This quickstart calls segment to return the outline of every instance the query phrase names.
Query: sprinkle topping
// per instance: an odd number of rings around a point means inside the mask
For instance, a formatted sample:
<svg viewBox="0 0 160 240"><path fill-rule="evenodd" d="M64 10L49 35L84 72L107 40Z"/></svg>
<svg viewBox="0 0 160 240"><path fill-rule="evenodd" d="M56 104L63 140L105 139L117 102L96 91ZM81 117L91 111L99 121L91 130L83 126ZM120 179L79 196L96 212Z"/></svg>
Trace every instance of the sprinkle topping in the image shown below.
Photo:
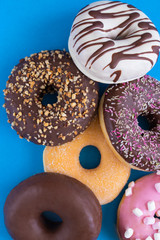
<svg viewBox="0 0 160 240"><path fill-rule="evenodd" d="M125 192L125 196L127 196L127 197L132 195L132 188L130 187L126 189Z"/></svg>
<svg viewBox="0 0 160 240"><path fill-rule="evenodd" d="M125 161L137 168L142 169L148 171L154 171L160 169L160 82L149 76L145 76L141 78L130 82L121 84L113 85L106 90L103 105L103 109L104 121L107 133L112 144L115 149ZM138 118L139 116L146 117L149 127L148 131L143 129L139 126Z"/></svg>
<svg viewBox="0 0 160 240"><path fill-rule="evenodd" d="M160 207L159 194L154 186L158 183L159 178L156 173L154 173L143 177L136 181L134 186L133 193L131 197L127 197L123 196L123 198L119 206L118 211L118 231L120 235L120 238L125 239L124 234L130 226L133 230L133 236L129 239L134 240L137 238L144 239L150 239L154 240L159 238L160 232L160 218L159 220L160 212ZM157 235L153 234L157 233Z"/></svg>
<svg viewBox="0 0 160 240"><path fill-rule="evenodd" d="M142 216L143 214L143 212L138 208L133 209L132 211L134 214L135 215L138 217Z"/></svg>
<svg viewBox="0 0 160 240"><path fill-rule="evenodd" d="M147 203L148 211L154 211L156 207L155 206L155 202L153 201L148 201Z"/></svg>
<svg viewBox="0 0 160 240"><path fill-rule="evenodd" d="M153 224L152 227L154 230L158 230L156 229L160 230L160 222L157 222Z"/></svg>
<svg viewBox="0 0 160 240"><path fill-rule="evenodd" d="M155 218L153 217L146 217L143 219L143 223L146 225L153 225L155 222Z"/></svg>
<svg viewBox="0 0 160 240"><path fill-rule="evenodd" d="M160 183L156 183L155 186L156 191L159 193L160 193Z"/></svg>
<svg viewBox="0 0 160 240"><path fill-rule="evenodd" d="M160 233L155 233L154 236L154 240L160 240Z"/></svg>
<svg viewBox="0 0 160 240"><path fill-rule="evenodd" d="M148 236L145 240L153 240L152 237Z"/></svg>
<svg viewBox="0 0 160 240"><path fill-rule="evenodd" d="M14 67L7 83L6 90L4 91L5 97L5 106L8 117L12 127L22 137L37 144L53 146L60 145L72 140L74 138L80 133L84 131L91 121L96 109L98 102L98 85L93 81L89 79L80 72L74 64L68 52L56 50L57 51L43 51L21 60L19 64ZM43 96L48 93L52 93L57 92L58 93L57 102L52 104L48 104L45 107L42 103Z"/></svg>
<svg viewBox="0 0 160 240"><path fill-rule="evenodd" d="M128 186L129 187L133 188L135 186L135 182L133 181L129 183Z"/></svg>
<svg viewBox="0 0 160 240"><path fill-rule="evenodd" d="M124 237L128 239L129 238L133 235L133 231L134 232L132 228L129 228L125 231L124 236Z"/></svg>

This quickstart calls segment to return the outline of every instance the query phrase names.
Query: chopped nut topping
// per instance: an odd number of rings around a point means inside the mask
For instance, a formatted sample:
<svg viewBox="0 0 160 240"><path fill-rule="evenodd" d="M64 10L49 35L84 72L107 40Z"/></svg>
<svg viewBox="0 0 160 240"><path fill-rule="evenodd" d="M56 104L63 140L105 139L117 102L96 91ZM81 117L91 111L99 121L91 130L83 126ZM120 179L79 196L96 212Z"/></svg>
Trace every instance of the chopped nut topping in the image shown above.
<svg viewBox="0 0 160 240"><path fill-rule="evenodd" d="M86 79L84 85L84 78L77 68L73 69L74 67L69 53L57 50L58 51L43 51L37 54L33 54L29 57L20 60L20 65L13 69L8 81L6 89L4 90L5 100L8 106L14 107L15 111L10 112L10 108L6 110L10 119L12 119L11 124L13 128L17 127L19 130L19 135L26 135L27 129L32 127L32 136L29 133L26 138L29 142L31 139L36 143L54 146L54 144L60 141L66 141L66 138L71 139L80 133L87 126L83 126L83 119L88 116L86 111L83 111L90 107L91 117L95 110L97 103L97 90L94 85L96 84L91 80ZM45 94L53 91L57 91L58 95L56 104L47 104L47 106L42 105L42 99ZM73 131L69 132L67 131L68 126L73 126ZM53 140L49 137L49 141L47 136L52 136ZM82 118L82 123L78 120ZM6 108L6 104L3 105ZM28 132L31 132L30 128Z"/></svg>

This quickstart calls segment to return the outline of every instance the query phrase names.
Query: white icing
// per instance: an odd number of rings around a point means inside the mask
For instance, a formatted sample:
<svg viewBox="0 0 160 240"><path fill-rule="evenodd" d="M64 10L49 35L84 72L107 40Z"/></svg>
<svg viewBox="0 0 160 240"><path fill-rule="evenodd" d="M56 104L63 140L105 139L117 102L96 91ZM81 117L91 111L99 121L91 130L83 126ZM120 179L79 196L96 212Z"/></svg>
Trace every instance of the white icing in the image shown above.
<svg viewBox="0 0 160 240"><path fill-rule="evenodd" d="M157 60L158 56L152 49L153 46L160 47L160 39L158 31L154 27L149 18L141 11L124 3L111 1L100 1L98 2L93 2L80 11L73 23L69 39L69 50L73 60L79 69L88 77L96 81L106 83L115 83L114 81L116 77L118 82L124 82L138 78L144 75L153 67ZM113 14L112 18L104 18L101 16L95 17L95 11L99 11L100 14ZM141 39L142 34L148 34L148 38L142 42L139 46L134 44L136 42ZM121 61L111 65L113 58L117 52L121 54L115 56ZM128 20L129 21L127 25L123 27L117 27L121 24ZM142 27L141 23L149 24L150 28ZM127 14L134 15L133 19L129 20L130 17L125 15ZM110 41L110 46L106 47L106 43ZM132 57L128 57L128 54L132 54ZM122 55L120 52L124 50L125 50ZM127 59L123 59L124 54ZM122 32L125 27L125 30L122 34Z"/></svg>

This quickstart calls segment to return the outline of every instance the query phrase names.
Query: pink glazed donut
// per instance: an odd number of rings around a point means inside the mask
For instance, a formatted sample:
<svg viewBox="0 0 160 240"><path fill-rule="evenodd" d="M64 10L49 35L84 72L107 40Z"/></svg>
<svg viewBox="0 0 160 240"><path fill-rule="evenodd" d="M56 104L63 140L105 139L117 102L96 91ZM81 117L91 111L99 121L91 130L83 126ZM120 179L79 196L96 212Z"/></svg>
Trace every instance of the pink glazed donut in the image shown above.
<svg viewBox="0 0 160 240"><path fill-rule="evenodd" d="M135 182L131 182L125 192L125 194L122 199L118 209L118 217L117 221L119 237L123 240L127 239L134 240L160 240L160 171L156 172L158 173L151 174L141 178Z"/></svg>

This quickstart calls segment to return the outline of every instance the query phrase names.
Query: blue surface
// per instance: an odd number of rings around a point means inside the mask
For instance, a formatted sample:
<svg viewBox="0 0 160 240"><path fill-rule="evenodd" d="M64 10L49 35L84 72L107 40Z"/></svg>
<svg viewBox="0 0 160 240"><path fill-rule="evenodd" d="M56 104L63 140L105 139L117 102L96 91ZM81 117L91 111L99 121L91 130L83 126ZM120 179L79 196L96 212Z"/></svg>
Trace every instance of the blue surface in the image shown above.
<svg viewBox="0 0 160 240"><path fill-rule="evenodd" d="M4 225L3 207L7 196L11 189L21 181L32 175L43 171L42 158L42 152L44 147L29 143L25 140L20 140L15 131L11 130L10 124L7 123L7 119L5 111L2 107L4 100L2 91L5 87L7 80L12 68L17 64L20 59L33 53L48 49L60 49L67 48L67 43L70 29L74 18L77 12L83 7L93 1L85 0L81 1L71 0L60 0L62 1L52 0L0 0L0 134L1 132L0 143L1 152L0 163L1 170L0 177L0 240L7 240L11 239ZM103 218L102 229L100 234L98 240L116 240L118 239L116 231L116 211L124 190L122 192L115 201L102 207L103 211ZM128 0L128 3L132 4L147 14L155 24L160 32L159 9L160 5L159 0ZM155 78L160 79L160 59L150 73ZM138 171L133 171L129 180L135 180L144 175L145 173ZM101 93L105 89L106 85L101 85Z"/></svg>

